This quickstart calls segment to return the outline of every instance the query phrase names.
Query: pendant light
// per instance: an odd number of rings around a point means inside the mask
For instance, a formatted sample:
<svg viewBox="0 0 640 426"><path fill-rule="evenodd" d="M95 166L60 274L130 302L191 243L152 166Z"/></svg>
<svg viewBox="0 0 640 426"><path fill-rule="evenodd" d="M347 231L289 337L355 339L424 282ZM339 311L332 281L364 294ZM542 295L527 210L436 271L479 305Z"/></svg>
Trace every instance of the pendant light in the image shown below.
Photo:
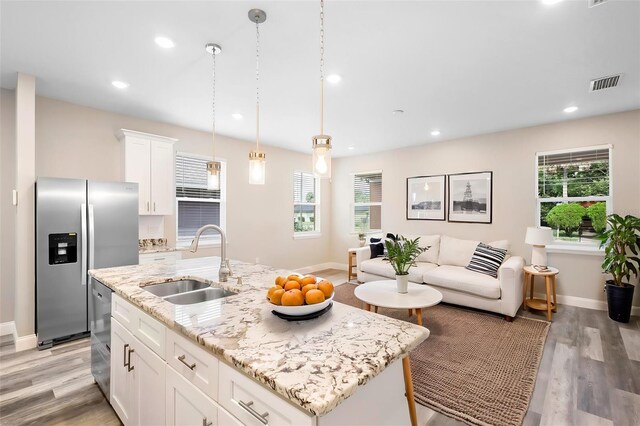
<svg viewBox="0 0 640 426"><path fill-rule="evenodd" d="M312 137L312 143L313 153L312 160L314 175L319 178L331 178L331 136L324 134L323 126L324 118L324 1L322 0L320 2L320 134Z"/></svg>
<svg viewBox="0 0 640 426"><path fill-rule="evenodd" d="M260 151L259 140L260 109L259 108L259 58L260 47L259 40L259 24L265 22L266 18L266 14L263 10L257 9L251 9L248 14L249 19L256 24L256 149L249 152L249 183L255 185L265 185L266 159L266 154Z"/></svg>
<svg viewBox="0 0 640 426"><path fill-rule="evenodd" d="M220 190L221 163L219 161L215 161L215 142L216 120L215 99L216 101L216 55L221 52L221 48L219 45L212 43L208 43L205 47L206 51L213 57L212 86L212 149L213 161L207 162L207 189L212 190Z"/></svg>

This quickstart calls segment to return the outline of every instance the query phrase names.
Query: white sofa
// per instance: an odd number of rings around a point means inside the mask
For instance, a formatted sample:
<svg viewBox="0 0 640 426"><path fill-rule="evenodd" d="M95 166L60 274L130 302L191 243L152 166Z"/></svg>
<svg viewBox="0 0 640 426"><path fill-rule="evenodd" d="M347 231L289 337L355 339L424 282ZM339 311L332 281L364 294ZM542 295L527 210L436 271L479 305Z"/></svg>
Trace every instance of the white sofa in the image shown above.
<svg viewBox="0 0 640 426"><path fill-rule="evenodd" d="M519 256L508 256L497 271L497 278L465 269L469 263L479 241L457 239L443 235L423 235L418 242L421 247L430 246L430 249L420 255L416 262L416 266L411 267L409 273L409 281L420 284L428 284L442 293L444 302L490 311L504 315L506 320L511 321L522 303L523 258ZM395 279L395 273L390 263L381 257L371 259L371 248L367 245L356 250L357 274L358 281L365 282L386 279ZM509 249L507 240L486 243L496 248ZM405 236L413 239L419 236Z"/></svg>

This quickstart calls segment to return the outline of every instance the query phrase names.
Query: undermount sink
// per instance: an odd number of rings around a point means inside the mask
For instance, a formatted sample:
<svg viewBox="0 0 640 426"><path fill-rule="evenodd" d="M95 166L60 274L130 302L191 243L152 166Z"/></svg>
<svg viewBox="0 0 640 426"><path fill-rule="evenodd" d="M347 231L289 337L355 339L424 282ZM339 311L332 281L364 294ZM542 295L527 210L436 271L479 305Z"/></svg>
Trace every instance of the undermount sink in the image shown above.
<svg viewBox="0 0 640 426"><path fill-rule="evenodd" d="M149 285L144 287L145 290L159 297L165 297L207 288L211 285L201 281L191 279L180 280L172 281Z"/></svg>
<svg viewBox="0 0 640 426"><path fill-rule="evenodd" d="M183 305L198 303L213 300L219 299L235 295L236 293L220 288L214 288L210 287L205 289L193 291L166 297L164 299L169 302L174 304Z"/></svg>

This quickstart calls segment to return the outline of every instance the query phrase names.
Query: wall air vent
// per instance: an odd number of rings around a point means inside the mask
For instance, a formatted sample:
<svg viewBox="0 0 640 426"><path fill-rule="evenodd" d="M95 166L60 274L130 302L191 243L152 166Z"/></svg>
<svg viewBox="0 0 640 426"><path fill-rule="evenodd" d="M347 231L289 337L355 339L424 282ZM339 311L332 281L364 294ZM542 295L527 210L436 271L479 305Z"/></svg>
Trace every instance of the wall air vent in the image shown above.
<svg viewBox="0 0 640 426"><path fill-rule="evenodd" d="M588 3L588 4L590 8L593 7L600 5L608 1L609 0L589 0Z"/></svg>
<svg viewBox="0 0 640 426"><path fill-rule="evenodd" d="M590 92L593 92L605 89L612 88L617 86L621 77L621 73L617 75L609 76L595 79L590 81Z"/></svg>

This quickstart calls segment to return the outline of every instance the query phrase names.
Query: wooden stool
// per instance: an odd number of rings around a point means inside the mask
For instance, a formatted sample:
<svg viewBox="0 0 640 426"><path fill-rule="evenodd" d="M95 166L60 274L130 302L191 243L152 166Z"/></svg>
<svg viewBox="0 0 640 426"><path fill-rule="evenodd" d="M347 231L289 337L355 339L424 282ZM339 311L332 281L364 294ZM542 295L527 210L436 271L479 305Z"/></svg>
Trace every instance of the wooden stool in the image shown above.
<svg viewBox="0 0 640 426"><path fill-rule="evenodd" d="M356 254L355 249L349 249L348 252L348 281L352 281L350 280L355 279L357 280L357 271Z"/></svg>
<svg viewBox="0 0 640 426"><path fill-rule="evenodd" d="M527 308L538 310L547 310L547 320L551 322L552 312L557 312L556 295L556 276L559 272L557 268L550 267L545 271L538 271L533 266L530 265L523 267L524 275L523 309L527 311ZM545 277L546 296L546 300L534 298L534 284L536 275ZM527 298L527 293L529 293L529 298Z"/></svg>

